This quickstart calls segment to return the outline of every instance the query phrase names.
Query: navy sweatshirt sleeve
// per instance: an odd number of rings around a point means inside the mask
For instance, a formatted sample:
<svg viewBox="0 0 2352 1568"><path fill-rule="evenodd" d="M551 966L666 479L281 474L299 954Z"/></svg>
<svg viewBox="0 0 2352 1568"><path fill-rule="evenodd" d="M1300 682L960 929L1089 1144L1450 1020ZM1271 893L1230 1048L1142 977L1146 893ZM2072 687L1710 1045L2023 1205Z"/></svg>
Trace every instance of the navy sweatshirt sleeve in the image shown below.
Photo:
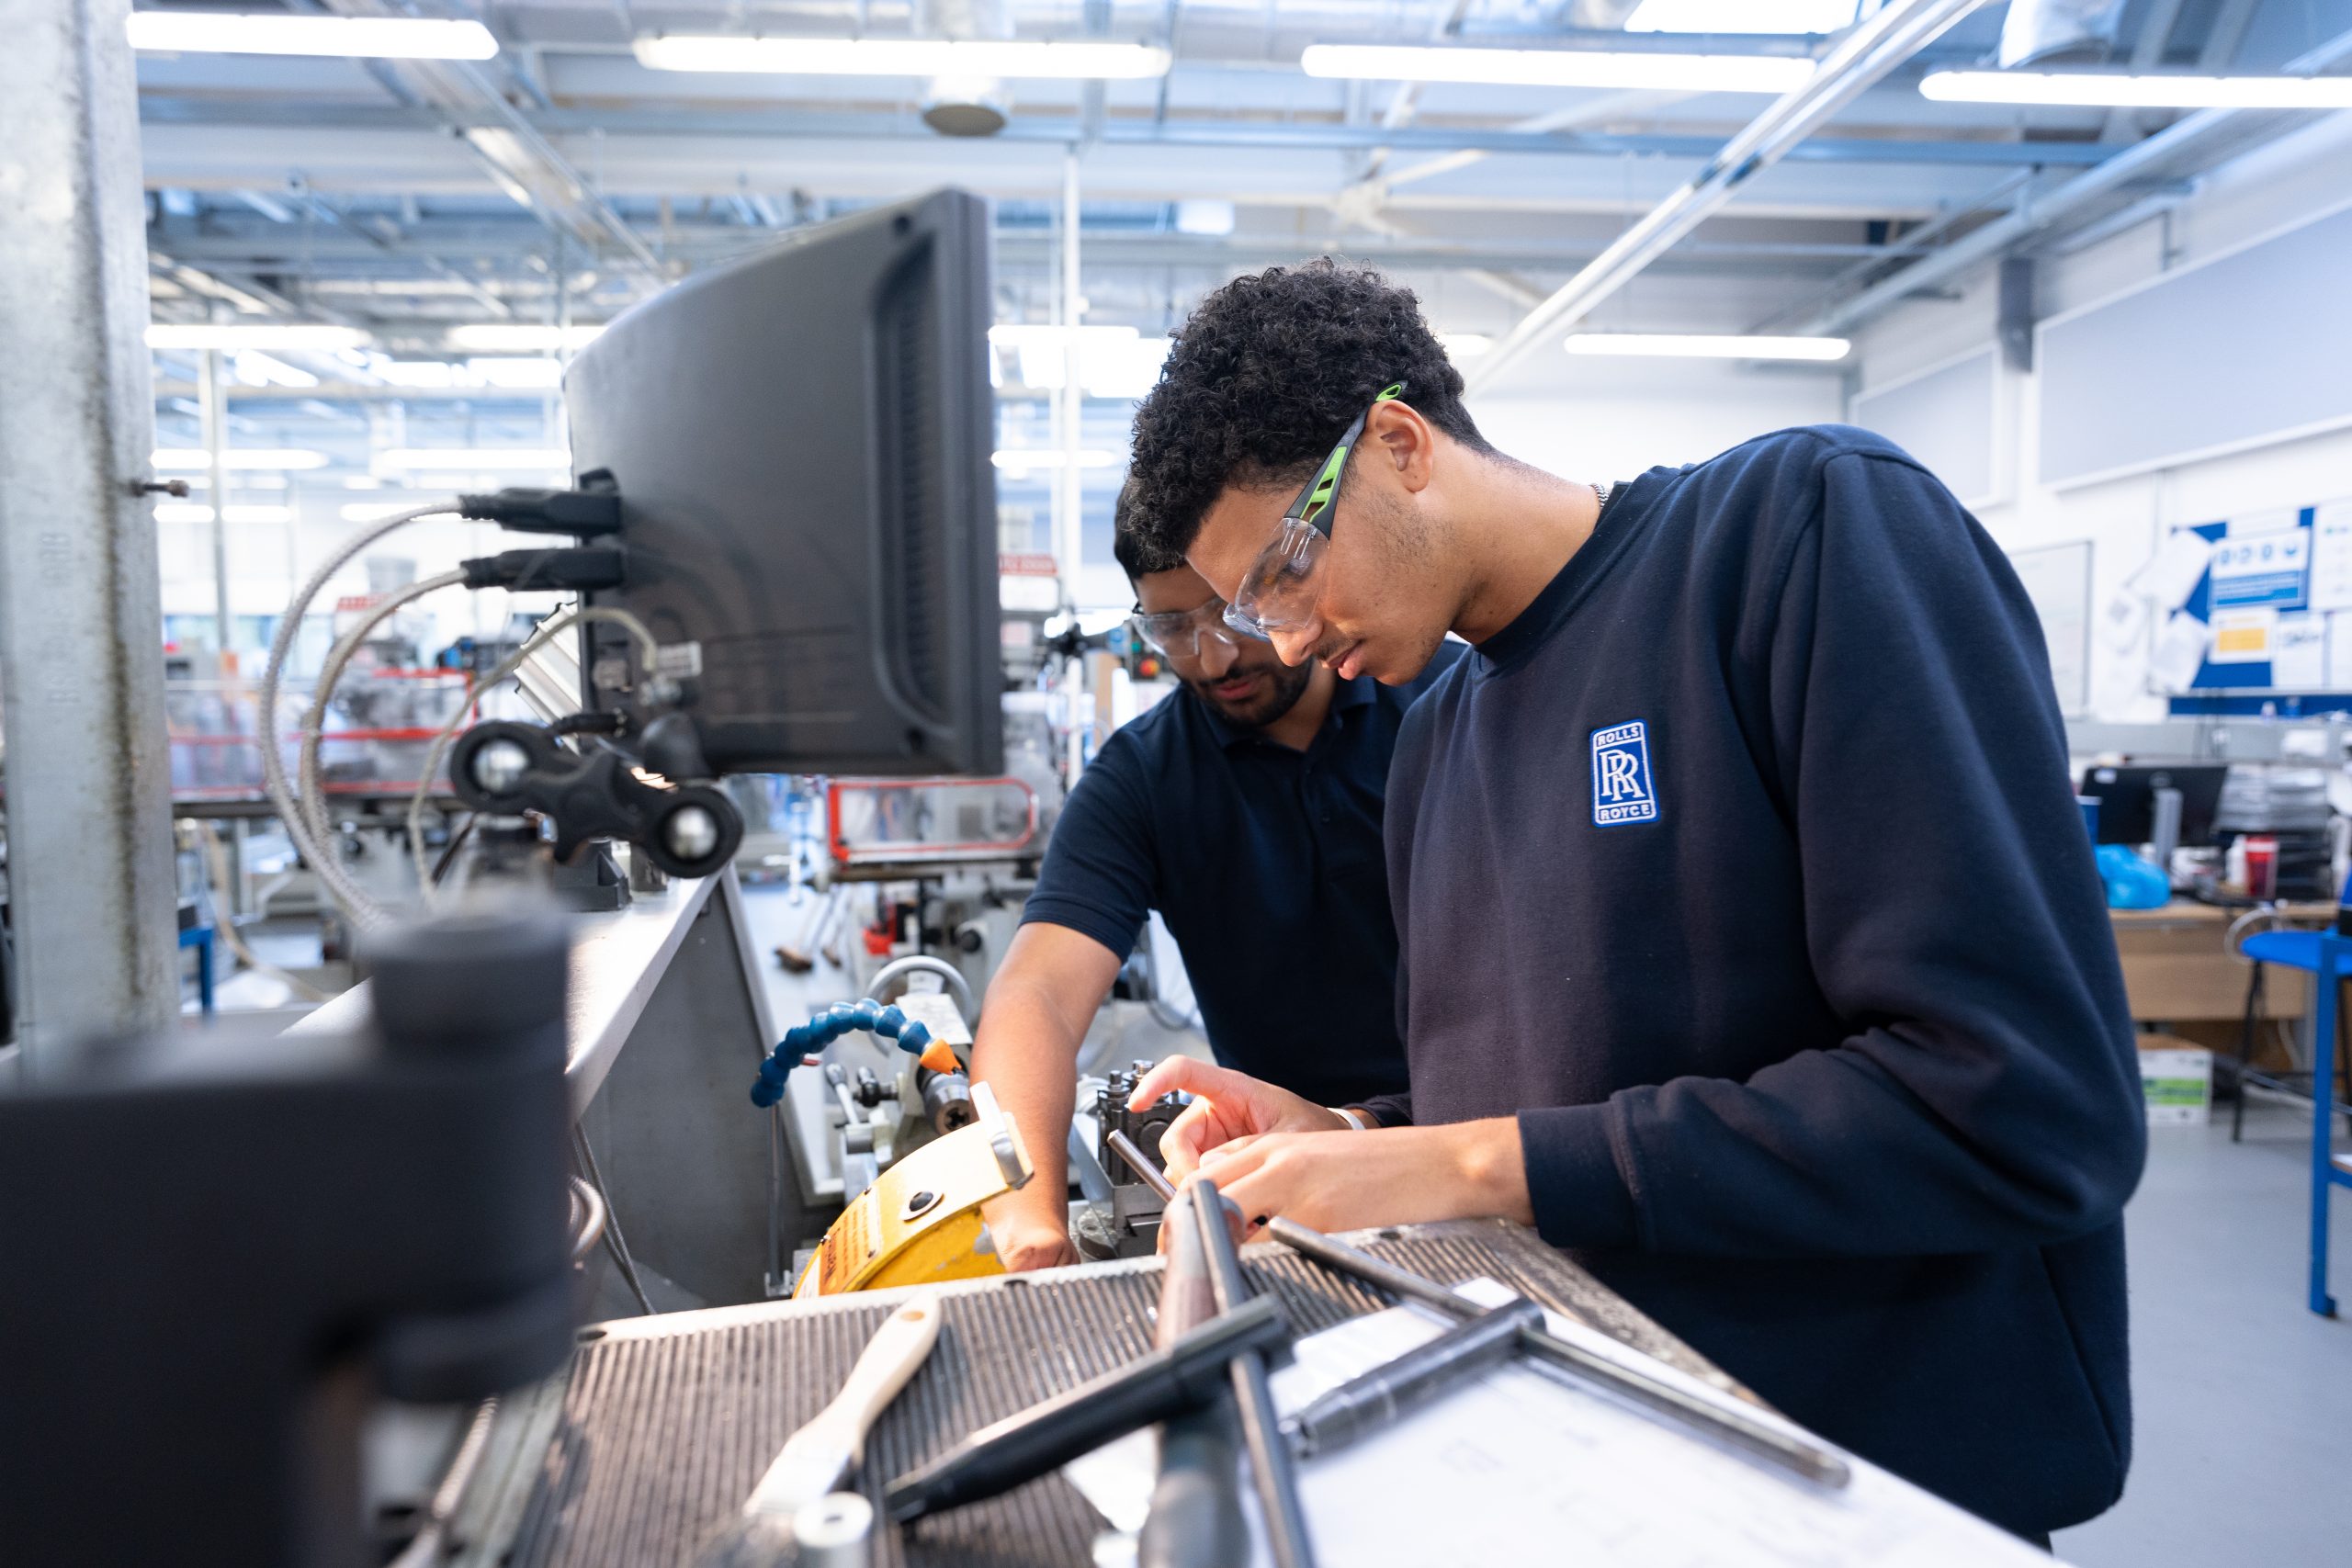
<svg viewBox="0 0 2352 1568"><path fill-rule="evenodd" d="M1553 1242L1739 1258L1960 1253L2056 1241L2111 1222L2138 1179L2146 1137L2111 936L2066 777L2065 750L2037 619L2006 558L1940 484L1886 448L1839 452L1821 463L1818 511L1788 536L1778 595L1742 626L1740 653L1768 671L1770 734L1751 737L1798 846L1805 947L1826 1009L1850 1030L1843 1037L1767 1043L1786 1055L1740 1081L1690 1076L1618 1091L1600 1103L1521 1111L1519 1119L1539 1229Z"/></svg>

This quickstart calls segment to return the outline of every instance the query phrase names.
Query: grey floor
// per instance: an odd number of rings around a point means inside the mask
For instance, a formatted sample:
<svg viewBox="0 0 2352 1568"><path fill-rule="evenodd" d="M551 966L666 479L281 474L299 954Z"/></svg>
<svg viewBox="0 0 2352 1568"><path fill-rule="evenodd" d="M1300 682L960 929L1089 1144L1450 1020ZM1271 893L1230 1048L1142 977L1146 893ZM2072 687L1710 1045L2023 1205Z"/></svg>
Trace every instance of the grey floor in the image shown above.
<svg viewBox="0 0 2352 1568"><path fill-rule="evenodd" d="M2352 1317L2324 1321L2307 1311L2309 1111L2256 1101L2249 1110L2245 1143L2230 1144L2225 1105L2209 1128L2152 1128L2148 1171L2128 1210L2136 1456L2122 1502L2106 1516L2055 1537L2057 1555L2084 1568L2198 1568L2260 1564L2275 1568L2352 1564ZM2338 1190L2332 1229L2333 1290L2352 1315L2352 1190Z"/></svg>

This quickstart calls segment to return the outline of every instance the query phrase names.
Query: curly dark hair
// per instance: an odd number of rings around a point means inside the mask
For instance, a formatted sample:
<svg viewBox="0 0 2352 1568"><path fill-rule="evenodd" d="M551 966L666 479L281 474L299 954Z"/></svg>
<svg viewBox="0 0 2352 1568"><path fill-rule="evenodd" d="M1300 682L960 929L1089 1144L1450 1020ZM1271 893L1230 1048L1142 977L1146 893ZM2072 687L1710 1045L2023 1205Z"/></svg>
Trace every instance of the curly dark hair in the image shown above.
<svg viewBox="0 0 2352 1568"><path fill-rule="evenodd" d="M1155 548L1136 532L1135 523L1137 508L1137 492L1132 478L1121 489L1114 510L1114 555L1132 584L1146 575L1170 570L1186 564L1182 556Z"/></svg>
<svg viewBox="0 0 2352 1568"><path fill-rule="evenodd" d="M1180 557L1190 547L1210 506L1226 487L1303 483L1352 421L1385 385L1403 379L1409 405L1453 439L1481 451L1491 451L1461 402L1464 383L1421 315L1416 296L1371 269L1349 266L1325 255L1299 265L1239 276L1207 296L1175 336L1160 378L1136 412L1123 531L1136 535L1139 559Z"/></svg>

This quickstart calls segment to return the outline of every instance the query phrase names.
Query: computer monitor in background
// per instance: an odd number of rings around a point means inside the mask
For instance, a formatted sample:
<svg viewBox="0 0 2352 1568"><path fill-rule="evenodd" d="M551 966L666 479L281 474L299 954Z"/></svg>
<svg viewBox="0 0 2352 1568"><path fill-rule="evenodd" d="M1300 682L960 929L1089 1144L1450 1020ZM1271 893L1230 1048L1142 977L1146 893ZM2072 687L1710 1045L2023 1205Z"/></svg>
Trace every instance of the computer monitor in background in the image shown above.
<svg viewBox="0 0 2352 1568"><path fill-rule="evenodd" d="M2130 845L2147 843L2155 840L2154 791L2168 788L2180 793L2181 807L2177 847L2201 847L2213 845L2218 805L2229 769L2226 764L2095 766L2086 768L2077 795L2098 799L2097 842Z"/></svg>
<svg viewBox="0 0 2352 1568"><path fill-rule="evenodd" d="M751 259L694 277L623 314L571 363L564 381L575 473L610 472L622 499L627 584L591 598L634 613L662 642L700 645L690 716L715 773L995 773L1001 766L992 398L988 368L989 217L984 201L945 190L812 228ZM592 625L585 705L647 712L614 678L631 668L622 628Z"/></svg>

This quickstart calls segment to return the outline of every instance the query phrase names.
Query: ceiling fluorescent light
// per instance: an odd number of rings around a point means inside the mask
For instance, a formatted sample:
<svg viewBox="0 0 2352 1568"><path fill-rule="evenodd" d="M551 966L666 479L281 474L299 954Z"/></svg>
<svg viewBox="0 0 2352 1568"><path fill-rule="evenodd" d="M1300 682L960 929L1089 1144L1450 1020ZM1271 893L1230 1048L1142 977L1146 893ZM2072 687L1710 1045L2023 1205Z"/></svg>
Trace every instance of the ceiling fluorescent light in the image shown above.
<svg viewBox="0 0 2352 1568"><path fill-rule="evenodd" d="M141 10L128 16L128 34L133 49L153 52L230 53L328 57L481 61L496 56L499 46L490 31L478 21L455 19Z"/></svg>
<svg viewBox="0 0 2352 1568"><path fill-rule="evenodd" d="M991 344L1001 347L1064 346L1075 341L1079 345L1137 340L1140 331L1132 325L1088 325L1068 326L1035 323L1013 323L992 325L988 332Z"/></svg>
<svg viewBox="0 0 2352 1568"><path fill-rule="evenodd" d="M635 55L642 66L654 70L796 74L1106 79L1157 78L1169 73L1170 51L1156 46L1091 40L1063 41L866 38L773 38L737 36L647 35L634 39Z"/></svg>
<svg viewBox="0 0 2352 1568"><path fill-rule="evenodd" d="M1442 333L1437 335L1440 343L1451 360L1473 357L1488 352L1493 347L1493 339L1489 334L1468 333Z"/></svg>
<svg viewBox="0 0 2352 1568"><path fill-rule="evenodd" d="M146 328L145 341L151 348L194 350L331 351L356 347L369 341L366 333L357 329L328 324L269 323L157 323Z"/></svg>
<svg viewBox="0 0 2352 1568"><path fill-rule="evenodd" d="M1314 77L1589 88L1781 95L1802 86L1814 74L1815 62L1804 57L1623 52L1559 49L1527 50L1453 47L1319 44L1306 47L1300 62L1305 73Z"/></svg>
<svg viewBox="0 0 2352 1568"><path fill-rule="evenodd" d="M405 448L386 450L378 456L383 467L404 469L429 468L440 469L467 468L506 470L569 470L571 457L568 450L548 448Z"/></svg>
<svg viewBox="0 0 2352 1568"><path fill-rule="evenodd" d="M242 384L255 387L311 388L319 385L319 377L257 350L247 349L234 352L231 360L232 374Z"/></svg>
<svg viewBox="0 0 2352 1568"><path fill-rule="evenodd" d="M1928 73L1919 85L1922 96L1939 101L2095 107L2306 109L2352 109L2352 77L2216 76L1983 71L1946 71Z"/></svg>
<svg viewBox="0 0 2352 1568"><path fill-rule="evenodd" d="M1605 333L1578 333L1566 337L1564 346L1569 354L1583 355L1834 361L1845 357L1850 345L1848 340L1837 338L1738 335Z"/></svg>
<svg viewBox="0 0 2352 1568"><path fill-rule="evenodd" d="M1018 473L1038 468L1061 468L1074 460L1074 466L1082 468L1114 467L1121 459L1118 454L1107 451L1087 449L1069 455L1057 448L1001 449L991 454L994 467Z"/></svg>
<svg viewBox="0 0 2352 1568"><path fill-rule="evenodd" d="M230 448L223 453L222 468L233 470L286 470L311 469L325 467L329 460L325 454L312 450L290 449ZM203 471L211 468L210 455L205 448L167 448L154 450L150 460L154 469L169 471Z"/></svg>
<svg viewBox="0 0 2352 1568"><path fill-rule="evenodd" d="M605 330L601 323L567 326L490 322L454 326L447 332L447 341L453 348L488 354L536 353L583 348Z"/></svg>
<svg viewBox="0 0 2352 1568"><path fill-rule="evenodd" d="M1858 0L1643 0L1624 23L1625 31L1739 35L1828 35L1848 27L1854 21Z"/></svg>

